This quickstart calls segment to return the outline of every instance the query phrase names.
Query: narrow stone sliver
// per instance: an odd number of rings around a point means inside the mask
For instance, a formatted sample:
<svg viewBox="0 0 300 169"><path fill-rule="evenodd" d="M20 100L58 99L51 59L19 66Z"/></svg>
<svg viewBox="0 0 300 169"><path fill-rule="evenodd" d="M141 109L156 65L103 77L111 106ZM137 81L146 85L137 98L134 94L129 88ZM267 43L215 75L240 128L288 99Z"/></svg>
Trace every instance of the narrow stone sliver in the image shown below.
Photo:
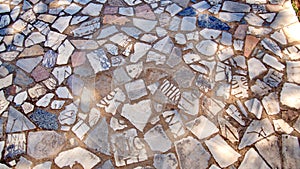
<svg viewBox="0 0 300 169"><path fill-rule="evenodd" d="M300 24L289 0L247 0L243 1L205 0L32 0L0 0L0 163L0 168L33 169L45 169L68 168L99 169L127 168L140 169L201 169L236 168L241 169L264 168L281 168L298 169L300 165L300 119L299 115L300 97Z"/></svg>

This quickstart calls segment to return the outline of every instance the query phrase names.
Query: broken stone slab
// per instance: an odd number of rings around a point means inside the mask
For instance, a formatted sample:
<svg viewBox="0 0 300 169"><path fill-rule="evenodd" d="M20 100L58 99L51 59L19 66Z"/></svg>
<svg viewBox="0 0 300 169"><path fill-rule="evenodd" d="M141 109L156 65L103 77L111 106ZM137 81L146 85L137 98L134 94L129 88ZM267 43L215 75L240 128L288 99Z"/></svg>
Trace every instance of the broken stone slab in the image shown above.
<svg viewBox="0 0 300 169"><path fill-rule="evenodd" d="M36 109L29 117L39 128L47 130L57 130L58 128L58 124L57 115L51 113L43 110L41 109Z"/></svg>
<svg viewBox="0 0 300 169"><path fill-rule="evenodd" d="M70 42L70 41L66 39L63 44L60 45L58 49L58 54L56 62L56 64L60 65L67 64L69 60L69 59L73 52L75 48L73 46Z"/></svg>
<svg viewBox="0 0 300 169"><path fill-rule="evenodd" d="M83 140L83 139L86 134L90 129L90 128L83 120L79 120L72 128L73 129L71 129L74 134L81 140ZM80 113L78 116L80 117Z"/></svg>
<svg viewBox="0 0 300 169"><path fill-rule="evenodd" d="M137 18L133 18L133 25L142 30L145 32L149 32L154 29L157 23L157 21L143 19Z"/></svg>
<svg viewBox="0 0 300 169"><path fill-rule="evenodd" d="M245 155L244 159L238 169L252 169L254 165L256 167L257 167L261 169L270 169L270 168L260 156L254 149L255 148L251 148L250 151L249 149ZM253 160L254 159L256 160Z"/></svg>
<svg viewBox="0 0 300 169"><path fill-rule="evenodd" d="M39 131L35 132L29 132L28 137L28 144L27 151L28 155L36 159L40 159L51 158L57 155L62 149L66 141L66 139L64 135L60 133L53 131Z"/></svg>
<svg viewBox="0 0 300 169"><path fill-rule="evenodd" d="M260 154L272 168L282 168L281 155L278 144L279 144L278 138L275 136L270 136L256 143L255 146L258 150Z"/></svg>
<svg viewBox="0 0 300 169"><path fill-rule="evenodd" d="M286 122L282 119L276 119L278 120L273 120L273 123L275 131L282 133L291 134L293 132L293 128Z"/></svg>
<svg viewBox="0 0 300 169"><path fill-rule="evenodd" d="M248 111L252 113L259 119L261 119L262 111L263 111L263 107L261 103L258 99L254 98L246 101L245 102L245 106L247 107Z"/></svg>
<svg viewBox="0 0 300 169"><path fill-rule="evenodd" d="M170 139L168 137L161 125L157 125L155 126L146 132L144 136L144 140L147 142L153 152L154 151L165 152L171 149L172 143Z"/></svg>
<svg viewBox="0 0 300 169"><path fill-rule="evenodd" d="M287 135L283 134L285 135L282 135L282 153L283 165L282 165L284 169L289 169L287 168L296 169L300 164L300 152L299 141L297 137L295 136Z"/></svg>
<svg viewBox="0 0 300 169"><path fill-rule="evenodd" d="M274 131L272 125L268 119L269 118L264 118L266 119L258 120L253 120L245 132L242 138L238 147L238 149L242 149L247 146L249 146L262 139L270 135L275 132Z"/></svg>
<svg viewBox="0 0 300 169"><path fill-rule="evenodd" d="M251 7L250 6L250 5L243 3L236 2L232 1L225 1L223 4L222 10L230 12L250 12Z"/></svg>
<svg viewBox="0 0 300 169"><path fill-rule="evenodd" d="M87 57L93 69L95 74L101 71L103 71L108 70L111 66L111 64L106 55L103 49L99 48L101 49L99 49L87 54Z"/></svg>
<svg viewBox="0 0 300 169"><path fill-rule="evenodd" d="M64 17L59 17L52 25L51 27L56 29L57 30L61 33L63 33L65 30L69 25L69 23L72 18L72 16L62 16Z"/></svg>
<svg viewBox="0 0 300 169"><path fill-rule="evenodd" d="M73 33L74 37L81 37L91 34L95 32L99 29L101 25L100 20L100 18L97 18L93 19L89 21L87 21L83 23L77 28L71 31Z"/></svg>
<svg viewBox="0 0 300 169"><path fill-rule="evenodd" d="M288 106L292 108L300 109L300 93L298 91L300 90L300 86L296 84L290 83L284 83L283 87L282 88L280 96L280 100L281 104Z"/></svg>
<svg viewBox="0 0 300 169"><path fill-rule="evenodd" d="M280 108L278 94L274 92L270 93L267 97L266 95L262 100L262 103L268 115L274 115L279 113L280 112Z"/></svg>
<svg viewBox="0 0 300 169"><path fill-rule="evenodd" d="M125 84L125 88L127 93L127 97L128 96L130 100L136 100L142 97L147 95L148 93L145 85L144 80L140 79L133 81Z"/></svg>
<svg viewBox="0 0 300 169"><path fill-rule="evenodd" d="M223 22L217 18L213 16L206 14L199 14L198 18L198 22L197 23L198 27L203 28L207 28L219 30L222 30L226 31L230 29L230 26Z"/></svg>
<svg viewBox="0 0 300 169"><path fill-rule="evenodd" d="M187 123L186 122L186 127L200 140L210 136L213 134L217 133L219 130L211 121L204 116L203 115L199 117Z"/></svg>
<svg viewBox="0 0 300 169"><path fill-rule="evenodd" d="M58 154L54 161L57 166L61 168L66 167L73 167L73 164L74 166L76 162L80 164L85 168L92 168L102 160L97 156L89 151L83 148L79 147L75 147L75 148L68 150L62 152Z"/></svg>
<svg viewBox="0 0 300 169"><path fill-rule="evenodd" d="M207 152L199 141L195 139L190 136L187 137L175 142L175 148L178 156L180 167L180 168L203 169L207 168L208 166L208 162L211 157L211 155Z"/></svg>
<svg viewBox="0 0 300 169"><path fill-rule="evenodd" d="M175 154L171 153L167 153L169 154L155 154L154 157L153 162L153 166L157 168L161 168L176 169L178 165L178 162L176 157Z"/></svg>
<svg viewBox="0 0 300 169"><path fill-rule="evenodd" d="M6 133L12 133L25 131L35 129L36 127L26 116L16 109L14 107L10 106L9 108L7 124L6 125Z"/></svg>
<svg viewBox="0 0 300 169"><path fill-rule="evenodd" d="M287 74L287 81L296 83L300 84L300 77L298 75L300 71L300 62L298 61L286 61L287 69L286 68Z"/></svg>
<svg viewBox="0 0 300 169"><path fill-rule="evenodd" d="M220 135L216 135L216 136L210 139L205 141L205 143L212 154L217 163L222 167L226 167L236 162L241 155L232 148ZM224 152L226 152L226 155L224 155Z"/></svg>

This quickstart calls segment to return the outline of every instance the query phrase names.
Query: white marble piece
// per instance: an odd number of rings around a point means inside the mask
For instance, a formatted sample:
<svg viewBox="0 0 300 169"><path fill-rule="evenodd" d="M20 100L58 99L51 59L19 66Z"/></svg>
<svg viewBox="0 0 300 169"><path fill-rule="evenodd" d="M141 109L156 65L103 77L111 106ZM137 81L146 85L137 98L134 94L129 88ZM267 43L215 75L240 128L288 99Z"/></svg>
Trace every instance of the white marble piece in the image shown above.
<svg viewBox="0 0 300 169"><path fill-rule="evenodd" d="M201 13L202 12L203 12L211 7L210 6L206 1L200 1L200 2L193 4L192 7L197 10L197 12Z"/></svg>
<svg viewBox="0 0 300 169"><path fill-rule="evenodd" d="M25 114L27 114L33 111L35 106L28 102L24 102L21 107L22 107L22 111L23 110Z"/></svg>
<svg viewBox="0 0 300 169"><path fill-rule="evenodd" d="M266 13L262 14L259 14L259 16L265 20L270 23L272 22L276 14L277 13Z"/></svg>
<svg viewBox="0 0 300 169"><path fill-rule="evenodd" d="M73 52L75 48L73 46L69 41L70 40L65 40L63 44L58 48L58 56L56 62L59 65L67 64L69 60L69 58Z"/></svg>
<svg viewBox="0 0 300 169"><path fill-rule="evenodd" d="M232 148L220 135L216 135L216 136L210 139L205 141L205 143L212 154L217 163L222 167L226 167L236 162L241 155ZM224 155L224 152L226 152L226 155Z"/></svg>
<svg viewBox="0 0 300 169"><path fill-rule="evenodd" d="M32 162L25 158L21 156L18 162L17 161L17 165L14 167L17 169L31 169L32 167Z"/></svg>
<svg viewBox="0 0 300 169"><path fill-rule="evenodd" d="M127 127L129 126L127 125L126 125L124 120L115 118L116 117L112 117L110 121L110 126L114 131L121 130Z"/></svg>
<svg viewBox="0 0 300 169"><path fill-rule="evenodd" d="M38 32L34 32L30 34L25 41L25 47L33 46L34 45L45 41L46 40L45 36Z"/></svg>
<svg viewBox="0 0 300 169"><path fill-rule="evenodd" d="M157 21L143 19L137 18L133 18L133 25L142 30L145 32L149 32L154 29L157 23Z"/></svg>
<svg viewBox="0 0 300 169"><path fill-rule="evenodd" d="M81 12L82 14L92 16L99 16L103 6L102 4L90 3L88 5L84 7L84 8Z"/></svg>
<svg viewBox="0 0 300 169"><path fill-rule="evenodd" d="M299 41L300 37L299 33L298 32L300 28L300 25L297 21L297 23L284 27L283 30L286 36L287 41L290 43Z"/></svg>
<svg viewBox="0 0 300 169"><path fill-rule="evenodd" d="M129 16L134 16L134 11L133 7L120 7L119 9L119 13L120 15Z"/></svg>
<svg viewBox="0 0 300 169"><path fill-rule="evenodd" d="M73 97L71 93L66 86L62 86L64 87L58 87L55 91L55 92L58 97L59 98L72 99Z"/></svg>
<svg viewBox="0 0 300 169"><path fill-rule="evenodd" d="M34 98L38 98L43 95L46 94L47 90L46 88L39 84L36 84L36 85L28 89L28 93L30 97L34 99Z"/></svg>
<svg viewBox="0 0 300 169"><path fill-rule="evenodd" d="M63 33L65 29L69 26L69 23L72 18L72 16L66 16L62 17L59 17L52 25L52 27L56 29L61 33Z"/></svg>
<svg viewBox="0 0 300 169"><path fill-rule="evenodd" d="M10 106L9 108L8 121L7 119L6 129L6 133L12 133L25 131L35 129L36 127L27 117L16 109L14 107Z"/></svg>
<svg viewBox="0 0 300 169"><path fill-rule="evenodd" d="M16 105L20 105L24 103L23 102L27 99L28 95L27 91L25 91L18 93L14 98L14 102Z"/></svg>
<svg viewBox="0 0 300 169"><path fill-rule="evenodd" d="M280 112L280 108L278 94L274 92L273 93L269 93L269 95L264 97L262 100L262 103L268 115L274 115L279 113Z"/></svg>
<svg viewBox="0 0 300 169"><path fill-rule="evenodd" d="M300 86L292 83L284 83L280 96L280 100L281 104L288 106L292 108L300 109L300 93L298 91L300 90Z"/></svg>
<svg viewBox="0 0 300 169"><path fill-rule="evenodd" d="M228 108L229 109L226 109L227 114L228 114L237 121L240 125L245 126L245 121L244 121L242 116L240 112L235 105L231 104L230 104Z"/></svg>
<svg viewBox="0 0 300 169"><path fill-rule="evenodd" d="M264 161L260 156L254 149L255 148L250 148L252 149L248 150L241 164L238 169L252 169L253 167L254 166L261 169L270 169L270 168ZM256 160L253 160L254 159Z"/></svg>
<svg viewBox="0 0 300 169"><path fill-rule="evenodd" d="M177 111L173 110L175 111L167 111L163 112L163 116L165 121L169 126L171 132L175 138L176 138L184 134L185 134L185 129L184 125L185 126L182 121L180 115Z"/></svg>
<svg viewBox="0 0 300 169"><path fill-rule="evenodd" d="M95 74L101 71L103 71L108 70L111 66L111 64L106 55L103 49L99 48L101 49L99 49L87 54L87 57L93 69Z"/></svg>
<svg viewBox="0 0 300 169"><path fill-rule="evenodd" d="M8 4L3 3L1 4L0 5L0 13L3 13L10 12L10 5Z"/></svg>
<svg viewBox="0 0 300 169"><path fill-rule="evenodd" d="M171 153L167 153L169 154L155 154L154 156L153 165L155 168L159 168L164 169L162 168L172 169L176 169L178 165L178 162L176 157L175 154Z"/></svg>
<svg viewBox="0 0 300 169"><path fill-rule="evenodd" d="M142 73L143 69L143 62L139 62L139 63L128 65L126 66L126 70L128 74L131 78L138 78L141 73Z"/></svg>
<svg viewBox="0 0 300 169"><path fill-rule="evenodd" d="M17 31L15 32L20 32L24 30L26 28L27 24L26 22L20 19L19 19L12 24L12 28L13 28ZM1 22L5 21L2 19L5 19L1 17ZM0 25L4 25L2 22Z"/></svg>
<svg viewBox="0 0 300 169"><path fill-rule="evenodd" d="M72 72L72 70L70 66L58 66L60 67L55 67L52 72L52 73L57 80L58 81L58 85L62 84L64 80L70 76ZM54 85L55 87L55 83L56 83L54 79L53 80L52 79L50 83L49 81L50 85L51 86L47 85L48 86L49 86L51 90L52 88L55 89L52 87L50 87ZM48 83L47 81L46 83Z"/></svg>
<svg viewBox="0 0 300 169"><path fill-rule="evenodd" d="M145 43L143 43L137 42L134 46L134 52L131 56L130 54L130 61L134 63L138 62L151 48L151 45L149 45Z"/></svg>
<svg viewBox="0 0 300 169"><path fill-rule="evenodd" d="M111 92L105 97L101 100L99 104L96 105L99 107L104 107L106 112L108 113L112 113L114 116L116 113L116 111L120 104L125 101L126 96L120 88L117 88Z"/></svg>
<svg viewBox="0 0 300 169"><path fill-rule="evenodd" d="M284 168L290 168L297 169L300 164L300 150L298 138L295 136L287 135L283 134L285 135L282 135L282 154L283 164Z"/></svg>
<svg viewBox="0 0 300 169"><path fill-rule="evenodd" d="M253 13L248 13L244 18L248 23L249 24L255 26L262 26L262 25L264 22L264 20L258 16Z"/></svg>
<svg viewBox="0 0 300 169"><path fill-rule="evenodd" d="M53 93L49 93L45 95L40 99L36 102L36 106L42 107L46 107L50 104L51 100L54 96L54 94Z"/></svg>
<svg viewBox="0 0 300 169"><path fill-rule="evenodd" d="M273 120L273 123L275 131L284 133L289 134L291 134L293 130L293 128L286 122L282 119L276 119L278 120Z"/></svg>
<svg viewBox="0 0 300 169"><path fill-rule="evenodd" d="M191 91L186 91L181 94L181 97L178 104L178 108L182 110L186 113L192 115L197 115L199 112L199 98L196 94Z"/></svg>
<svg viewBox="0 0 300 169"><path fill-rule="evenodd" d="M276 41L283 45L286 45L287 44L287 40L284 33L282 29L278 31L277 31L272 34L271 35L270 37Z"/></svg>
<svg viewBox="0 0 300 169"><path fill-rule="evenodd" d="M259 119L261 119L262 111L263 111L263 107L261 103L258 99L254 98L253 99L245 101L245 106L247 107L248 111L252 113Z"/></svg>
<svg viewBox="0 0 300 169"><path fill-rule="evenodd" d="M74 123L76 120L76 118L78 110L77 106L73 103L72 103L68 105L67 105L63 111L61 111L59 116L58 119L61 124L65 124L69 125L74 124Z"/></svg>
<svg viewBox="0 0 300 169"><path fill-rule="evenodd" d="M153 48L165 54L170 54L174 46L174 44L172 40L169 36L166 36L166 37L162 39L153 45Z"/></svg>
<svg viewBox="0 0 300 169"><path fill-rule="evenodd" d="M218 122L220 126L221 134L224 137L228 139L229 139L230 142L234 143L239 141L239 136L237 128L232 125L229 121L221 117L218 117Z"/></svg>
<svg viewBox="0 0 300 169"><path fill-rule="evenodd" d="M222 49L217 52L217 55L221 62L222 61L226 60L230 58L234 55L234 52L232 48L231 47L227 47L227 48Z"/></svg>
<svg viewBox="0 0 300 169"><path fill-rule="evenodd" d="M175 142L175 148L178 156L180 167L181 168L202 169L206 169L208 166L208 162L211 156L204 148L201 143L197 140L190 136L187 137Z"/></svg>
<svg viewBox="0 0 300 169"><path fill-rule="evenodd" d="M70 25L75 25L80 23L88 19L90 17L88 16L73 16L73 18L71 20Z"/></svg>
<svg viewBox="0 0 300 169"><path fill-rule="evenodd" d="M263 37L266 36L272 32L272 29L264 27L258 27L248 26L247 34L250 34L255 35L259 37ZM278 46L275 46L274 50L277 50L278 48ZM272 47L268 48L271 49L271 48Z"/></svg>
<svg viewBox="0 0 300 169"><path fill-rule="evenodd" d="M171 140L169 139L161 125L157 125L155 126L146 132L144 136L144 140L147 142L150 147L152 151L156 151L165 152L169 150L171 148L172 144Z"/></svg>
<svg viewBox="0 0 300 169"><path fill-rule="evenodd" d="M64 100L53 100L51 103L51 107L50 105L51 109L53 109L58 110L62 108L65 102Z"/></svg>
<svg viewBox="0 0 300 169"><path fill-rule="evenodd" d="M253 120L250 125L249 125L242 138L238 147L238 149L242 149L247 146L249 146L262 139L270 135L275 132L274 131L272 125L268 118L265 118L261 120Z"/></svg>
<svg viewBox="0 0 300 169"><path fill-rule="evenodd" d="M219 30L217 30L205 28L206 29L204 29L200 31L200 35L206 39L216 39L221 33L221 31Z"/></svg>
<svg viewBox="0 0 300 169"><path fill-rule="evenodd" d="M218 44L210 40L204 40L202 41L196 45L197 50L202 54L208 56L212 56L216 53L218 46Z"/></svg>
<svg viewBox="0 0 300 169"><path fill-rule="evenodd" d="M280 57L282 57L282 53L280 47L272 40L268 38L264 38L261 42L261 43L263 46L263 47L272 52L276 55Z"/></svg>
<svg viewBox="0 0 300 169"><path fill-rule="evenodd" d="M8 102L6 98L5 98L3 90L1 90L0 93L0 114L2 114L6 109L9 105L9 100Z"/></svg>
<svg viewBox="0 0 300 169"><path fill-rule="evenodd" d="M149 100L143 100L137 103L133 104L124 104L121 115L130 121L136 128L142 132L148 121L152 113L151 106L151 100L147 99Z"/></svg>
<svg viewBox="0 0 300 169"><path fill-rule="evenodd" d="M74 37L82 37L88 35L89 35L95 32L99 29L101 25L100 20L100 18L94 18L94 19L87 21L83 23L78 27L72 30L71 32L73 33ZM87 44L86 46L88 46Z"/></svg>
<svg viewBox="0 0 300 169"><path fill-rule="evenodd" d="M203 115L199 117L187 123L186 122L186 127L200 140L210 136L213 134L217 133L219 130L211 121L204 116Z"/></svg>
<svg viewBox="0 0 300 169"><path fill-rule="evenodd" d="M90 127L83 121L81 120L77 122L72 128L72 130L77 137L81 140L83 140L83 139L85 135L90 129Z"/></svg>
<svg viewBox="0 0 300 169"><path fill-rule="evenodd" d="M300 71L300 62L298 61L286 61L287 69L286 68L287 76L287 81L296 83L300 84L300 77L298 76Z"/></svg>
<svg viewBox="0 0 300 169"><path fill-rule="evenodd" d="M268 54L265 54L263 58L263 62L268 65L279 71L283 71L283 70L285 67L283 64L278 61L275 57Z"/></svg>
<svg viewBox="0 0 300 169"><path fill-rule="evenodd" d="M282 10L279 12L278 13L275 19L270 26L274 29L278 29L284 27L293 23L298 22L297 18L293 10L293 9L289 8L291 9L286 9Z"/></svg>
<svg viewBox="0 0 300 169"><path fill-rule="evenodd" d="M252 80L261 74L267 71L267 69L264 65L260 60L255 58L252 58L248 60L248 68L250 80Z"/></svg>
<svg viewBox="0 0 300 169"><path fill-rule="evenodd" d="M80 164L85 168L91 168L93 167L101 161L101 159L97 156L89 151L83 148L79 147L75 147L75 148L68 150L62 152L58 154L54 161L57 166L61 168L64 167L72 167L76 162Z"/></svg>
<svg viewBox="0 0 300 169"><path fill-rule="evenodd" d="M180 29L183 31L194 31L196 28L196 24L197 18L195 17L191 17L187 16L182 18L181 27Z"/></svg>
<svg viewBox="0 0 300 169"><path fill-rule="evenodd" d="M219 15L220 19L226 22L233 22L237 21L237 22L241 21L241 20L244 16L246 14L242 13L238 13L224 12L220 12Z"/></svg>
<svg viewBox="0 0 300 169"><path fill-rule="evenodd" d="M139 79L132 82L128 83L125 84L126 93L127 91L127 96L128 96L130 100L136 100L142 97L147 95L148 93L146 89L146 87L144 81L141 79Z"/></svg>
<svg viewBox="0 0 300 169"><path fill-rule="evenodd" d="M232 45L232 34L227 32L223 31L221 37L220 43L224 45L228 45L226 46Z"/></svg>
<svg viewBox="0 0 300 169"><path fill-rule="evenodd" d="M282 168L281 155L278 144L279 144L278 138L275 136L270 136L256 143L255 146L259 152L260 154L272 168Z"/></svg>
<svg viewBox="0 0 300 169"><path fill-rule="evenodd" d="M52 163L51 161L46 161L46 162L39 164L33 167L33 169L51 169Z"/></svg>
<svg viewBox="0 0 300 169"><path fill-rule="evenodd" d="M75 3L71 3L69 6L64 9L65 12L71 15L73 15L77 13L82 7L78 5Z"/></svg>
<svg viewBox="0 0 300 169"><path fill-rule="evenodd" d="M103 28L97 38L98 39L102 39L114 34L118 32L118 28L117 30L116 26L108 26L110 27Z"/></svg>
<svg viewBox="0 0 300 169"><path fill-rule="evenodd" d="M166 7L166 11L170 13L171 16L174 16L182 10L182 8L178 5L175 3L172 4Z"/></svg>
<svg viewBox="0 0 300 169"><path fill-rule="evenodd" d="M185 35L181 33L177 33L175 36L175 40L177 44L183 45L186 44L187 40L186 42L186 38Z"/></svg>
<svg viewBox="0 0 300 169"><path fill-rule="evenodd" d="M225 1L223 4L222 10L232 12L250 12L251 7L250 6L250 5L242 3L231 1Z"/></svg>
<svg viewBox="0 0 300 169"><path fill-rule="evenodd" d="M171 31L178 31L180 24L182 19L176 16L174 17L173 17L169 25L168 29ZM193 26L191 28L194 28L195 26L191 24L188 25ZM190 28L186 28L189 29L190 29Z"/></svg>
<svg viewBox="0 0 300 169"><path fill-rule="evenodd" d="M147 55L146 63L147 62L155 62L156 65L161 65L165 63L166 61L166 56L162 54L152 51L149 51Z"/></svg>
<svg viewBox="0 0 300 169"><path fill-rule="evenodd" d="M53 50L57 50L57 49L61 44L63 41L67 36L54 31L50 31L47 35L47 40L45 42L45 46L48 47L52 48Z"/></svg>

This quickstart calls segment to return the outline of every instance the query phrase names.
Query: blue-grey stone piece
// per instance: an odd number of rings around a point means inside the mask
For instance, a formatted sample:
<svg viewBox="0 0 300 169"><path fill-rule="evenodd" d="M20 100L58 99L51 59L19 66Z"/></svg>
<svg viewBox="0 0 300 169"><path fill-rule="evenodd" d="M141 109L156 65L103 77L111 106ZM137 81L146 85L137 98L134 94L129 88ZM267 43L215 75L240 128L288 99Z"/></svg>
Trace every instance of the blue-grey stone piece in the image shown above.
<svg viewBox="0 0 300 169"><path fill-rule="evenodd" d="M68 78L67 83L67 84L71 90L73 94L73 95L80 96L81 94L81 92L84 86L84 81L80 78L75 75L72 75Z"/></svg>
<svg viewBox="0 0 300 169"><path fill-rule="evenodd" d="M51 67L55 66L56 60L58 56L58 54L52 50L47 51L44 55L43 62L42 60L42 65L47 68L53 68Z"/></svg>
<svg viewBox="0 0 300 169"><path fill-rule="evenodd" d="M57 115L50 113L41 109L38 109L28 117L40 128L48 130L57 130L58 128L58 122Z"/></svg>
<svg viewBox="0 0 300 169"><path fill-rule="evenodd" d="M180 16L196 16L196 12L194 8L190 7L188 7L186 8L177 14Z"/></svg>
<svg viewBox="0 0 300 169"><path fill-rule="evenodd" d="M230 26L223 22L219 19L213 16L206 14L199 14L198 21L198 27L205 28L220 30L224 30L226 31L230 29Z"/></svg>
<svg viewBox="0 0 300 169"><path fill-rule="evenodd" d="M22 86L27 86L33 83L34 81L34 80L25 74L25 72L19 69L16 70L16 75L14 79L14 84Z"/></svg>

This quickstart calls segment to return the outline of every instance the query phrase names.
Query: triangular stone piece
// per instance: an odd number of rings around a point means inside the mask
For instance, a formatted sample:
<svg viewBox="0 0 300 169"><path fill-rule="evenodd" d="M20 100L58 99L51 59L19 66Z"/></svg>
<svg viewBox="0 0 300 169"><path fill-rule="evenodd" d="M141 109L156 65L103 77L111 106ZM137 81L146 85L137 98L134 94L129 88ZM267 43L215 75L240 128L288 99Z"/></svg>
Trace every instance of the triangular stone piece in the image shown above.
<svg viewBox="0 0 300 169"><path fill-rule="evenodd" d="M37 128L36 127L27 117L13 107L11 105L9 108L9 112L7 124L6 129L6 133L11 133L25 131L33 129Z"/></svg>

